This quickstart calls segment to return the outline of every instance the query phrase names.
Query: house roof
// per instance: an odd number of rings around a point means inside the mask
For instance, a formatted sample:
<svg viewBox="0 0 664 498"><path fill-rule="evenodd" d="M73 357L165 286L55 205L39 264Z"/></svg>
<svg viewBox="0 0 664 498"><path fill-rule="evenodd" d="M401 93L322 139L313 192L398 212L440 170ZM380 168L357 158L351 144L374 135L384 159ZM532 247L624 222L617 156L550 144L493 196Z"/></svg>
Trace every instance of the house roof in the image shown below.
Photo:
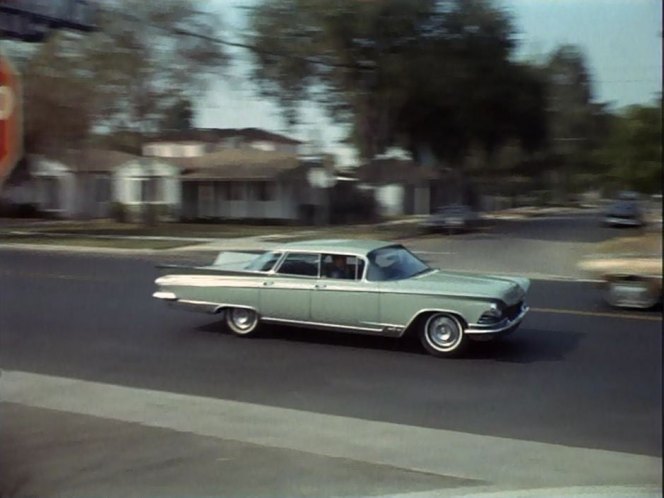
<svg viewBox="0 0 664 498"><path fill-rule="evenodd" d="M278 143L295 145L303 143L300 141L280 134L257 128L197 128L197 129L178 131L172 131L146 136L144 142L145 144L157 142L199 142L216 143L227 138L238 137L245 139L247 141L270 141Z"/></svg>
<svg viewBox="0 0 664 498"><path fill-rule="evenodd" d="M65 165L72 170L82 172L108 172L125 163L139 159L140 156L118 151L105 149L85 148L87 149L65 150L45 155L45 159L57 161Z"/></svg>
<svg viewBox="0 0 664 498"><path fill-rule="evenodd" d="M365 183L376 184L405 183L410 184L439 179L442 177L441 172L432 168L419 165L415 162L411 160L397 159L377 159L359 166L354 172L358 180Z"/></svg>
<svg viewBox="0 0 664 498"><path fill-rule="evenodd" d="M250 149L229 149L197 157L185 158L169 158L168 160L183 169L182 180L251 180L272 179L279 175L296 169L301 164L296 155L283 153L269 152Z"/></svg>

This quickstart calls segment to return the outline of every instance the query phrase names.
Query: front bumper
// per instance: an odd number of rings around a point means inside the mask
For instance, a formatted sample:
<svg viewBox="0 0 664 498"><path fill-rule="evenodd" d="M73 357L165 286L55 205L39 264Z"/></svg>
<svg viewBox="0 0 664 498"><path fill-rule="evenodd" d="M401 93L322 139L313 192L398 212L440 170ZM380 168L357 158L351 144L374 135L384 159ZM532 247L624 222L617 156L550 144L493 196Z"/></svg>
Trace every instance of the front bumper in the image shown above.
<svg viewBox="0 0 664 498"><path fill-rule="evenodd" d="M642 226L642 221L637 218L625 218L621 217L607 216L605 219L605 223L611 225L634 226Z"/></svg>
<svg viewBox="0 0 664 498"><path fill-rule="evenodd" d="M465 332L466 334L473 335L486 335L508 333L514 330L520 323L528 312L530 308L524 303L521 308L517 316L512 319L506 318L495 324L486 325L482 324L469 324Z"/></svg>

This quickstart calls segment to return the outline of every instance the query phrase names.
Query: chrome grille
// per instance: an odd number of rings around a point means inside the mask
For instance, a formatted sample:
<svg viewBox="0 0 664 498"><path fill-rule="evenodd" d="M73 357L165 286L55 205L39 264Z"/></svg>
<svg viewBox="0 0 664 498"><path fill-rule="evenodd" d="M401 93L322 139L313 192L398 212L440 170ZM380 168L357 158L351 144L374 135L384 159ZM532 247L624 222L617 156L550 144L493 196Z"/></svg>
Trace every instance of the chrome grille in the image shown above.
<svg viewBox="0 0 664 498"><path fill-rule="evenodd" d="M515 319L520 313L523 307L523 301L520 302L512 306L505 308L503 312L503 316L511 320Z"/></svg>

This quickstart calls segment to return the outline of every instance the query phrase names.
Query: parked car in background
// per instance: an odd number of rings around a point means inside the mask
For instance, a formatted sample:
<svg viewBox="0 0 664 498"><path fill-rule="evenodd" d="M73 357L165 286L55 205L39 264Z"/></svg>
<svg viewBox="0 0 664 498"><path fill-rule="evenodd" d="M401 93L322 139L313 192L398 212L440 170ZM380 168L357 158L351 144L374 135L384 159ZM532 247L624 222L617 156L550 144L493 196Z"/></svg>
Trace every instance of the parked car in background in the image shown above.
<svg viewBox="0 0 664 498"><path fill-rule="evenodd" d="M645 221L644 211L641 206L638 194L634 192L621 192L618 196L616 200L609 205L605 213L603 220L604 224L610 226L641 227Z"/></svg>
<svg viewBox="0 0 664 498"><path fill-rule="evenodd" d="M609 305L620 308L634 308L649 309L662 302L662 260L661 255L607 255L602 257L589 258L580 264L581 268L602 281L602 296Z"/></svg>
<svg viewBox="0 0 664 498"><path fill-rule="evenodd" d="M260 255L241 253L222 252L213 265L202 267L165 267L167 273L156 280L157 289L153 296L176 307L211 313L222 313L230 330L241 337L254 334L262 322L402 338L407 333L417 334L424 348L434 356L447 356L459 353L470 339L481 340L511 333L517 328L528 311L525 296L530 284L528 278L471 275L447 272L430 267L402 245L387 242L360 240L321 240L288 244Z"/></svg>
<svg viewBox="0 0 664 498"><path fill-rule="evenodd" d="M438 231L457 232L470 230L475 228L479 225L480 219L480 215L467 205L455 204L438 208L438 210L427 218L421 223L421 227L430 231Z"/></svg>
<svg viewBox="0 0 664 498"><path fill-rule="evenodd" d="M593 253L587 256L579 263L579 267L601 282L601 288L602 296L606 302L612 306L622 308L639 308L646 309L651 308L662 302L662 232L660 231L645 232L635 237L621 237L599 243L594 249Z"/></svg>

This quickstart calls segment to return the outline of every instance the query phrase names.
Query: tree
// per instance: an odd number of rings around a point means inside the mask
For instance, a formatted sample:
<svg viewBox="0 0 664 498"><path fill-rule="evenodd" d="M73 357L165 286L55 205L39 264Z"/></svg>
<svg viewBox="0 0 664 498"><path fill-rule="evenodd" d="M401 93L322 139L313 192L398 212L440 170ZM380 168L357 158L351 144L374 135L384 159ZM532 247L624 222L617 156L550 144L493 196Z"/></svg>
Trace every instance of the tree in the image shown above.
<svg viewBox="0 0 664 498"><path fill-rule="evenodd" d="M180 131L189 130L193 128L194 111L193 110L191 101L187 98L183 98L177 101L171 106L165 110L163 119L160 128L164 130L175 131Z"/></svg>
<svg viewBox="0 0 664 498"><path fill-rule="evenodd" d="M251 14L251 44L256 47L254 75L263 93L280 104L290 122L297 121L299 105L306 100L316 100L324 106L333 118L350 126L352 139L363 159L370 159L393 145L405 147L421 161L444 161L454 165L462 161L471 146L479 144L489 155L507 139L517 137L528 150L537 147L545 135L543 112L544 97L542 80L529 67L513 62L514 38L510 18L488 0L379 0L375 1L337 0L332 6L322 0L263 0Z"/></svg>
<svg viewBox="0 0 664 498"><path fill-rule="evenodd" d="M598 165L594 160L594 153L608 130L608 113L604 104L594 102L591 77L585 57L578 47L571 45L563 45L553 52L544 67L547 80L547 93L548 97L547 116L549 127L549 137L548 150L551 163L555 165L555 171L560 178L558 188L568 192L572 187L573 176L599 174Z"/></svg>
<svg viewBox="0 0 664 498"><path fill-rule="evenodd" d="M647 193L661 193L662 187L662 104L661 99L653 105L636 105L628 107L612 118L609 133L605 142L597 154L598 160L605 170L605 178L613 188L629 189Z"/></svg>
<svg viewBox="0 0 664 498"><path fill-rule="evenodd" d="M144 133L154 131L179 112L178 122L192 121L191 109L182 104L202 94L210 80L211 74L220 72L228 58L219 44L212 43L204 37L218 34L220 20L210 12L200 12L194 0L161 0L157 3L138 0L115 0L105 3L99 22L99 31L89 34L57 33L41 46L25 66L26 106L26 140L34 152L65 145L74 146L88 140L93 131L107 133L116 131Z"/></svg>

